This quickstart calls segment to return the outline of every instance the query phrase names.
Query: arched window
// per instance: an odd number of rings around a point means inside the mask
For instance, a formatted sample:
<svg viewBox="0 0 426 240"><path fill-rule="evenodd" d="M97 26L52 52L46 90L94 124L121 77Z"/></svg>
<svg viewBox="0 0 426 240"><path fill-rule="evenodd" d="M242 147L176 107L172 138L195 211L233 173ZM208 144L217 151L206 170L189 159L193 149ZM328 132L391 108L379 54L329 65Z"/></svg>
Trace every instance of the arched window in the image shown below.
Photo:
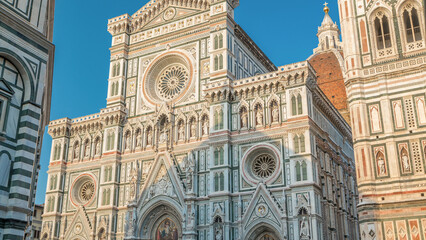
<svg viewBox="0 0 426 240"><path fill-rule="evenodd" d="M407 43L409 43L422 40L422 36L421 31L419 19L417 10L413 7L410 12L410 10L409 9L405 9L403 13L403 17L405 30L406 35Z"/></svg>
<svg viewBox="0 0 426 240"><path fill-rule="evenodd" d="M303 114L302 99L301 95L299 94L298 93L297 99L297 103L298 115L299 115Z"/></svg>
<svg viewBox="0 0 426 240"><path fill-rule="evenodd" d="M214 117L215 123L214 121L215 130L218 130L223 129L223 111L220 107L216 109L214 113Z"/></svg>
<svg viewBox="0 0 426 240"><path fill-rule="evenodd" d="M302 165L302 180L305 181L306 181L308 177L307 176L307 166L306 162L303 162Z"/></svg>
<svg viewBox="0 0 426 240"><path fill-rule="evenodd" d="M224 150L221 146L221 148L219 148L219 164L222 165L224 164Z"/></svg>
<svg viewBox="0 0 426 240"><path fill-rule="evenodd" d="M115 138L115 134L114 132L110 132L107 137L107 151L113 150L114 146Z"/></svg>
<svg viewBox="0 0 426 240"><path fill-rule="evenodd" d="M119 62L117 65L116 74L116 76L120 75L121 66Z"/></svg>
<svg viewBox="0 0 426 240"><path fill-rule="evenodd" d="M329 39L327 35L326 38L326 49L329 49L330 48L329 43Z"/></svg>
<svg viewBox="0 0 426 240"><path fill-rule="evenodd" d="M222 54L220 54L219 57L219 68L220 70L223 69L224 65L224 59Z"/></svg>
<svg viewBox="0 0 426 240"><path fill-rule="evenodd" d="M299 153L300 151L299 140L299 136L297 135L295 135L293 140L294 144L294 151L295 153Z"/></svg>
<svg viewBox="0 0 426 240"><path fill-rule="evenodd" d="M214 38L214 50L218 49L219 47L219 39L217 34Z"/></svg>
<svg viewBox="0 0 426 240"><path fill-rule="evenodd" d="M104 170L104 182L107 182L108 180L108 167L105 167Z"/></svg>
<svg viewBox="0 0 426 240"><path fill-rule="evenodd" d="M220 34L219 37L219 48L223 48L223 42L224 42L223 38L223 34Z"/></svg>
<svg viewBox="0 0 426 240"><path fill-rule="evenodd" d="M302 135L301 134L299 138L300 144L300 152L303 152L301 153L305 152L305 138L303 134Z"/></svg>
<svg viewBox="0 0 426 240"><path fill-rule="evenodd" d="M119 89L119 83L117 82L116 81L115 86L114 96L118 95Z"/></svg>
<svg viewBox="0 0 426 240"><path fill-rule="evenodd" d="M296 175L296 181L301 181L302 177L301 176L301 167L300 162L297 162L295 167Z"/></svg>
<svg viewBox="0 0 426 240"><path fill-rule="evenodd" d="M214 61L214 69L215 71L219 70L219 57L217 56L215 56Z"/></svg>
<svg viewBox="0 0 426 240"><path fill-rule="evenodd" d="M108 181L112 181L112 167L109 167L108 176L109 176Z"/></svg>
<svg viewBox="0 0 426 240"><path fill-rule="evenodd" d="M291 100L292 110L292 114L293 116L297 115L297 101L295 96L292 96Z"/></svg>
<svg viewBox="0 0 426 240"><path fill-rule="evenodd" d="M112 72L111 76L114 77L116 76L116 64L113 64L112 68Z"/></svg>
<svg viewBox="0 0 426 240"><path fill-rule="evenodd" d="M106 189L104 189L102 195L102 205L105 205L106 203Z"/></svg>
<svg viewBox="0 0 426 240"><path fill-rule="evenodd" d="M8 154L4 153L0 156L0 186L7 187L9 182L10 168L11 164L11 160Z"/></svg>
<svg viewBox="0 0 426 240"><path fill-rule="evenodd" d="M216 172L214 175L214 187L215 191L219 191L219 176Z"/></svg>
<svg viewBox="0 0 426 240"><path fill-rule="evenodd" d="M220 186L220 191L224 191L224 176L223 172L221 172L219 177L220 181L220 185L219 188Z"/></svg>
<svg viewBox="0 0 426 240"><path fill-rule="evenodd" d="M389 21L387 16L382 13L384 12L379 12L374 20L374 26L375 30L376 38L377 49L380 50L392 47L392 45L390 31Z"/></svg>

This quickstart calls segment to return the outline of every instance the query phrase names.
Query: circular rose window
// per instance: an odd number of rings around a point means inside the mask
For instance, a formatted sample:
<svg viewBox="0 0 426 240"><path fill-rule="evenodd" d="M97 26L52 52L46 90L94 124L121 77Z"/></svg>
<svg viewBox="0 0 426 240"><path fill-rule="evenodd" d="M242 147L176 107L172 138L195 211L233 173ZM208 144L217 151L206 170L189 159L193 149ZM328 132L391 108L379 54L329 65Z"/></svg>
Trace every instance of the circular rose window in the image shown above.
<svg viewBox="0 0 426 240"><path fill-rule="evenodd" d="M85 206L89 204L95 198L96 190L96 184L93 177L92 176L87 174L83 174L74 181L70 190L71 199L72 203L76 206L84 205Z"/></svg>
<svg viewBox="0 0 426 240"><path fill-rule="evenodd" d="M261 182L267 184L271 184L275 182L279 176L280 168L281 170L280 154L276 147L272 145L266 143L264 144L259 144L252 147L246 151L242 158L242 162L241 166L242 174L243 178L250 184L255 185Z"/></svg>
<svg viewBox="0 0 426 240"><path fill-rule="evenodd" d="M189 78L189 74L185 66L178 64L180 65L172 65L164 69L157 81L157 89L159 96L165 100L169 101L174 99L181 94L181 93L185 88L188 82Z"/></svg>
<svg viewBox="0 0 426 240"><path fill-rule="evenodd" d="M190 92L192 91L194 87L192 83L193 81L194 70L190 58L184 54L179 52L168 52L167 54L161 55L154 60L152 62L148 67L143 78L142 87L143 95L150 104L159 105L165 102L169 102L177 103L183 98L188 97Z"/></svg>
<svg viewBox="0 0 426 240"><path fill-rule="evenodd" d="M265 179L271 176L275 171L276 167L276 163L274 159L271 155L267 154L263 154L258 156L253 160L252 166L252 170L254 174L258 177Z"/></svg>

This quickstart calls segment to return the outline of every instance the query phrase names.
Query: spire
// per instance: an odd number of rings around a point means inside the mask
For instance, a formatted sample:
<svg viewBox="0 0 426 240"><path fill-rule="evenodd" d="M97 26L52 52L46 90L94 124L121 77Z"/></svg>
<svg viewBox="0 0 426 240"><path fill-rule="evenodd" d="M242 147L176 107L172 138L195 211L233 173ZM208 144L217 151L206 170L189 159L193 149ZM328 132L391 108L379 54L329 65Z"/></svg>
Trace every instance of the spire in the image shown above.
<svg viewBox="0 0 426 240"><path fill-rule="evenodd" d="M324 5L325 6L323 10L324 10L325 14L323 21L321 26L326 26L326 25L330 26L334 25L333 21L330 16L329 14L329 10L330 10L328 6L328 4L326 1Z"/></svg>
<svg viewBox="0 0 426 240"><path fill-rule="evenodd" d="M329 14L330 9L327 2L325 2L323 10L325 14L324 18L321 25L318 29L318 33L317 35L319 39L319 43L318 48L314 49L314 53L322 52L323 51L327 51L330 49L334 49L341 50L340 33L337 23L334 23L332 19Z"/></svg>

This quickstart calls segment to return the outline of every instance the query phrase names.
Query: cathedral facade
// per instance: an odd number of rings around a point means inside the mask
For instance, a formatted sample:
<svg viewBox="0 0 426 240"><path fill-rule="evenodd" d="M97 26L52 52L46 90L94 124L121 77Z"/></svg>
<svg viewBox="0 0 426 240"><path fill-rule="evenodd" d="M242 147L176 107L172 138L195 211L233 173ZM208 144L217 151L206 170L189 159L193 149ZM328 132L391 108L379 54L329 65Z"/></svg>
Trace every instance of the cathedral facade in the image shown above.
<svg viewBox="0 0 426 240"><path fill-rule="evenodd" d="M425 96L426 88L425 1L410 0L372 1L355 1L339 0L344 54L345 70L344 75L352 124L359 193L359 214L361 239L421 239L426 237L425 161L426 157L426 115Z"/></svg>
<svg viewBox="0 0 426 240"><path fill-rule="evenodd" d="M108 30L112 35L111 59L107 104L99 113L74 119L67 118L50 121L49 132L53 139L41 239L198 239L209 240L254 239L259 240L358 239L357 196L355 162L353 157L352 134L349 126L318 85L316 69L307 61L276 67L236 22L234 18L234 10L239 4L238 0L194 1L152 0L131 16L127 14L108 20ZM325 23L329 22L327 13Z"/></svg>
<svg viewBox="0 0 426 240"><path fill-rule="evenodd" d="M40 166L40 158L43 136L46 127L50 119L50 107L52 87L54 48L52 40L54 0L22 0L16 1L0 0L0 239L23 239L24 235L30 236L32 232L32 220L37 183Z"/></svg>

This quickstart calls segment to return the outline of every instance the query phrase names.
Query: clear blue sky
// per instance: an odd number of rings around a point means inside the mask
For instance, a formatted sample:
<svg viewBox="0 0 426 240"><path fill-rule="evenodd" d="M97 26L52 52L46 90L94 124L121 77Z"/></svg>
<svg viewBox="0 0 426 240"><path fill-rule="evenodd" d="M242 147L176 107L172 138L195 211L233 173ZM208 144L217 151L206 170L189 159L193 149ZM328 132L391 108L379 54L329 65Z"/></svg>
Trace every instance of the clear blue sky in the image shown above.
<svg viewBox="0 0 426 240"><path fill-rule="evenodd" d="M51 113L51 120L67 117L74 118L96 113L106 106L107 85L109 61L109 48L111 44L111 36L107 31L107 20L114 17L127 13L131 15L143 6L149 0L74 0L70 1L60 0L56 2L53 42L56 46ZM279 66L307 59L319 42L316 36L317 28L321 23L324 16L322 0L293 1L283 0L241 0L240 5L236 10L235 19L274 63ZM45 132L41 157L41 167L37 191L36 204L44 203L48 167L51 145L51 137ZM334 21L339 22L338 16L337 1L329 3L331 9L330 14Z"/></svg>

